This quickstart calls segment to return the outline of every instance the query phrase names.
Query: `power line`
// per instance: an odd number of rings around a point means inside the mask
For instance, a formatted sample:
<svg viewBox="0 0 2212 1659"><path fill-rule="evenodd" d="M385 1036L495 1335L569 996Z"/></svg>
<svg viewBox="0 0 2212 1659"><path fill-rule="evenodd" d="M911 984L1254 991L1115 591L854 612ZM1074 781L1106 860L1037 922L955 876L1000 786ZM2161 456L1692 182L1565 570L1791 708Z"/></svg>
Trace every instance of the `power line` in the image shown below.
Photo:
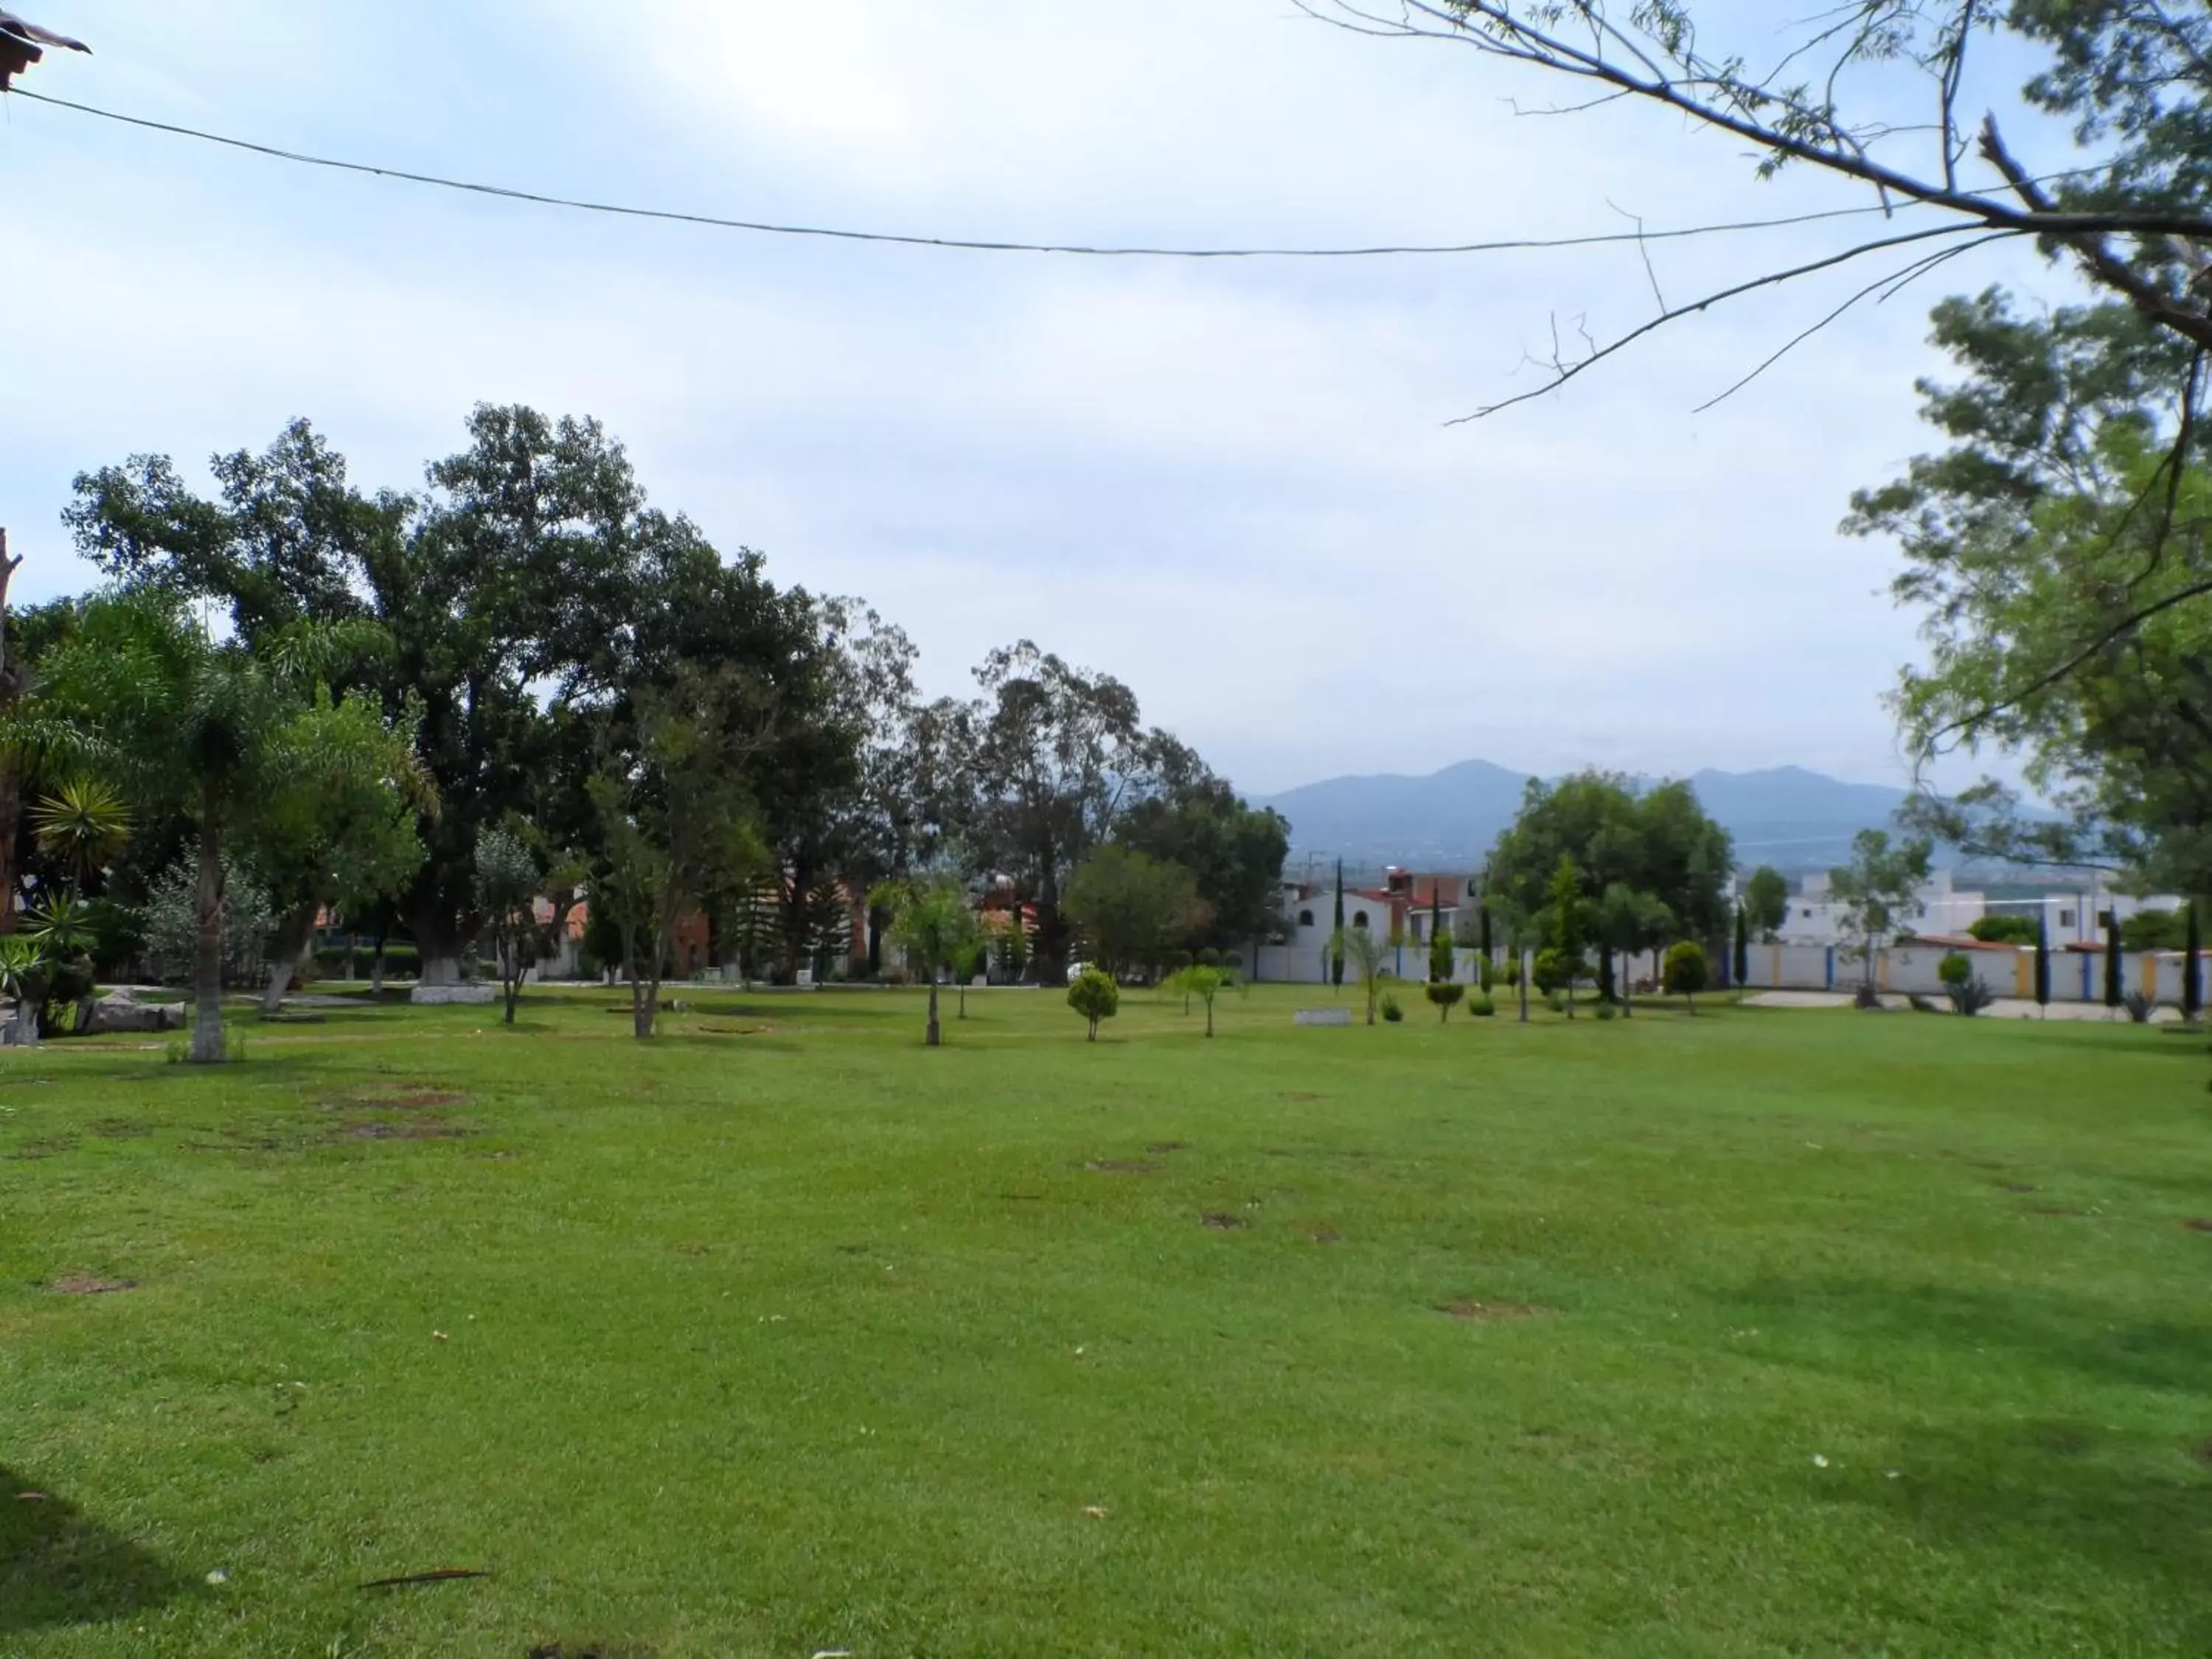
<svg viewBox="0 0 2212 1659"><path fill-rule="evenodd" d="M1299 258L1305 259L1448 256L1674 240L1707 235L1764 230L1890 212L1890 208L1870 206L1662 230L1638 230L1553 239L1518 239L1456 244L1319 247L1190 247L1061 244L940 237L746 220L574 198L307 154L81 104L16 88L8 94L133 127L231 149L285 162L546 207L761 234L982 252L1054 254L1100 258L1208 259Z"/></svg>

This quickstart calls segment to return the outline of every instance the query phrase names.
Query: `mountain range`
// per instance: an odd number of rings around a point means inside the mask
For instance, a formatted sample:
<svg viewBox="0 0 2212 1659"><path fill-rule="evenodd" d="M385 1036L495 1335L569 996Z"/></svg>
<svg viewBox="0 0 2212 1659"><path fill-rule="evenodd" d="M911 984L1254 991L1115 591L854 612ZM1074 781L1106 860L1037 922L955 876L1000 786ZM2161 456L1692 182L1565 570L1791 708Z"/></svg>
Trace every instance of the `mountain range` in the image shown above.
<svg viewBox="0 0 2212 1659"><path fill-rule="evenodd" d="M1254 803L1279 811L1290 821L1292 856L1340 857L1357 863L1453 868L1478 866L1516 813L1531 775L1474 759L1425 777L1385 775L1336 778L1301 787ZM1785 870L1824 869L1845 861L1852 836L1865 828L1887 828L1907 793L1896 787L1844 782L1795 766L1748 773L1701 771L1688 780L1707 812L1735 837L1737 856L1746 865L1771 864Z"/></svg>

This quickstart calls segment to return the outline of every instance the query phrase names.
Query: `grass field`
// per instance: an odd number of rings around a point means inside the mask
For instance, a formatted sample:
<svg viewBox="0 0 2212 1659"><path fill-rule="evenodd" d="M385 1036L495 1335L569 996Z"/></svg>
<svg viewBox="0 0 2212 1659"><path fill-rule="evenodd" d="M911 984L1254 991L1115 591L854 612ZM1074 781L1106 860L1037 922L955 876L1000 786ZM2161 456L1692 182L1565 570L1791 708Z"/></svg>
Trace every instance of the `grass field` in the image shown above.
<svg viewBox="0 0 2212 1659"><path fill-rule="evenodd" d="M645 1048L605 994L532 1000L512 1033L477 1010L368 1009L255 1032L245 1066L194 1073L131 1045L0 1055L0 1655L25 1656L714 1656L1250 1655L2144 1655L2212 1650L2212 1231L2204 1044L2132 1028L1743 1011L1595 1021L1292 1030L1289 992L1224 1000L1219 1040L1140 993L1095 1048L1056 997L989 994L928 1054L911 994L708 995ZM383 1589L365 1583L451 1567L490 1577Z"/></svg>

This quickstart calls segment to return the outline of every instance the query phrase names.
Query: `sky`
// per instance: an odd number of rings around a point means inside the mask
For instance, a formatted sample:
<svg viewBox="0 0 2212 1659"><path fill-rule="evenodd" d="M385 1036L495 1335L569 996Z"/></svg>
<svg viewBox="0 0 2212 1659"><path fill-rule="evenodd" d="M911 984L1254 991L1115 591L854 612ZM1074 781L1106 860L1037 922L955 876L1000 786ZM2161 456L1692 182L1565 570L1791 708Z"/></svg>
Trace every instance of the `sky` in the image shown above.
<svg viewBox="0 0 2212 1659"><path fill-rule="evenodd" d="M1884 694L1917 648L1915 618L1891 604L1893 550L1838 533L1850 496L1928 447L1912 382L1944 367L1923 339L1930 303L1993 282L2062 292L2030 256L1994 249L1819 335L1717 407L1695 411L1875 274L1878 264L1765 292L1672 325L1556 393L1465 425L1451 421L1544 382L1529 355L1642 325L1658 307L1844 246L1875 220L1663 243L1553 251L1392 260L1175 262L949 252L773 238L565 212L298 167L11 99L0 106L0 289L12 325L0 367L0 506L31 601L91 585L58 520L76 472L152 451L191 468L308 416L349 455L357 483L410 489L483 400L597 416L625 443L655 504L691 515L723 549L757 548L777 581L866 598L920 645L926 690L959 694L986 651L1023 636L1133 686L1146 712L1258 794L1343 773L1426 772L1474 757L1542 773L1594 763L1656 775L1796 763L1859 781L1905 780ZM961 237L1217 246L1444 242L1600 234L1865 206L1861 193L1809 174L1759 182L1740 147L1645 109L1532 115L1565 89L1459 48L1358 38L1277 0L1127 0L1114 7L908 0L392 1L373 10L289 0L9 0L38 21L88 39L96 56L51 55L27 89L281 147L550 192L733 216ZM1788 9L1724 0L1713 20L1763 51Z"/></svg>

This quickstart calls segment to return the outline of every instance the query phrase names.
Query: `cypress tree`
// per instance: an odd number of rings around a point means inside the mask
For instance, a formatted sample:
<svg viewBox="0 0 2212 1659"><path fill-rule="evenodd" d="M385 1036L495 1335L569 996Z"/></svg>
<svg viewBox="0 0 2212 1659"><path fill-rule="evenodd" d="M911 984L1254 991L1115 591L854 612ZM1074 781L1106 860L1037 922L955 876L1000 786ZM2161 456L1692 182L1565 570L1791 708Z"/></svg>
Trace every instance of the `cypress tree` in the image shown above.
<svg viewBox="0 0 2212 1659"><path fill-rule="evenodd" d="M2193 896L2187 901L2186 940L2183 993L2185 1018L2194 1024L2201 1016L2204 1006L2202 958L2203 945L2200 908L2197 900Z"/></svg>
<svg viewBox="0 0 2212 1659"><path fill-rule="evenodd" d="M1331 956L1331 975L1333 985L1340 990L1344 981L1346 962L1343 945L1343 936L1346 922L1342 862L1340 859L1337 863Z"/></svg>
<svg viewBox="0 0 2212 1659"><path fill-rule="evenodd" d="M2117 1010L2122 1006L2124 994L2124 967L2121 957L2121 945L2116 906L2105 913L2105 1001L2108 1010Z"/></svg>
<svg viewBox="0 0 2212 1659"><path fill-rule="evenodd" d="M1739 902L1735 914L1732 975L1735 988L1741 989L1747 985L1749 971L1747 918L1744 907Z"/></svg>
<svg viewBox="0 0 2212 1659"><path fill-rule="evenodd" d="M1449 982L1455 977L1455 958L1454 942L1443 929L1440 889L1432 888L1430 930L1430 981L1434 983Z"/></svg>
<svg viewBox="0 0 2212 1659"><path fill-rule="evenodd" d="M2036 1002L2047 1018L2047 1009L2051 999L2051 964L2047 910L2039 911L2034 970L2034 991Z"/></svg>

